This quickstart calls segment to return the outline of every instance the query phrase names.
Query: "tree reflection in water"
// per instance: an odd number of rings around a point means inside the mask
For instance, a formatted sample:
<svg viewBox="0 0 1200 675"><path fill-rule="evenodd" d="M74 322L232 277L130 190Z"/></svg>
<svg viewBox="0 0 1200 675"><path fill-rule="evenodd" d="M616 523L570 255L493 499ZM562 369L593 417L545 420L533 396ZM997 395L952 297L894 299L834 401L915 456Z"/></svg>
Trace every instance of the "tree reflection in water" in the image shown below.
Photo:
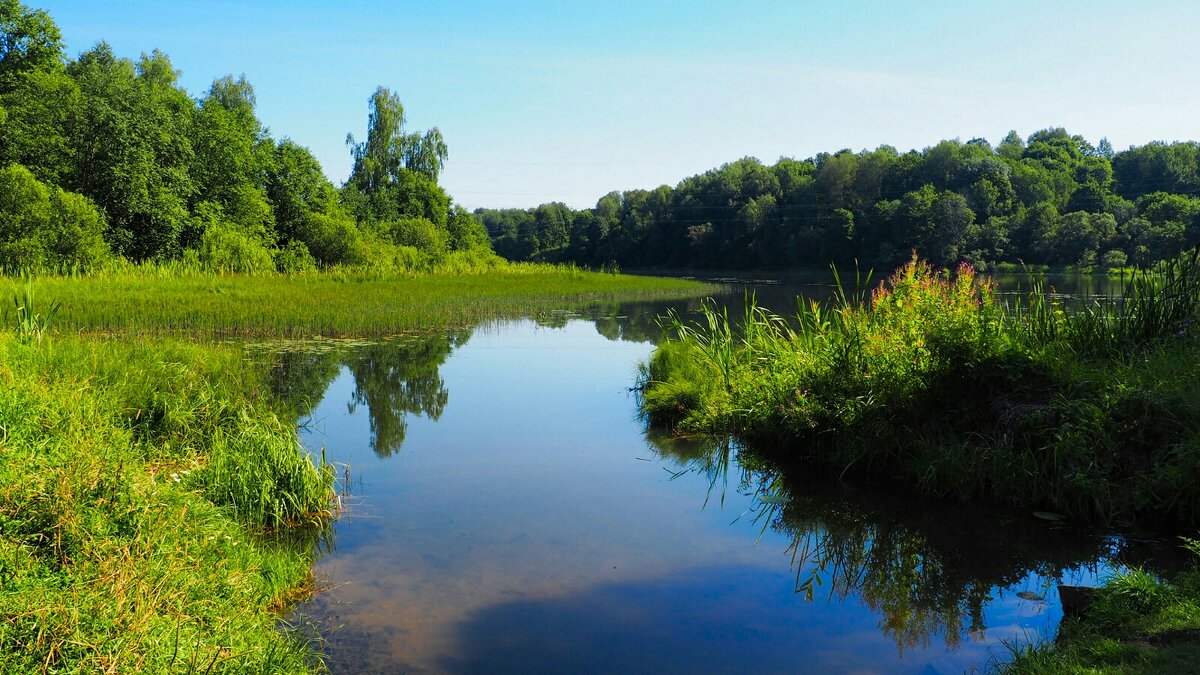
<svg viewBox="0 0 1200 675"><path fill-rule="evenodd" d="M901 650L926 645L937 635L953 648L967 635L983 636L986 605L1033 575L1045 581L1046 591L1068 570L1106 564L1119 557L1138 556L1135 546L1124 539L1102 536L1097 530L1049 524L1017 514L965 508L960 504L940 503L876 486L851 488L825 476L813 476L801 466L783 466L725 440L670 439L647 431L648 441L661 457L675 464L679 475L697 473L706 476L710 485L707 503L729 490L731 468L737 467L736 492L754 497L752 516L758 524L789 537L797 591L812 600L821 588L839 602L855 595L881 616L879 627Z"/></svg>
<svg viewBox="0 0 1200 675"><path fill-rule="evenodd" d="M399 451L405 439L408 415L423 416L436 421L442 415L450 395L438 371L453 351L466 343L472 335L470 331L461 330L448 333L400 337L379 341L312 341L273 346L268 367L272 392L282 405L302 418L310 414L344 366L354 377L354 389L348 404L349 413L354 414L359 406L365 406L368 415L372 450L380 457L387 457Z"/></svg>
<svg viewBox="0 0 1200 675"><path fill-rule="evenodd" d="M421 415L435 421L439 419L450 397L439 372L451 352L469 341L470 331L458 331L453 333L413 338L365 347L348 353L344 362L355 378L355 390L348 410L353 413L358 405L367 405L373 451L380 457L386 457L398 452L405 439L408 415Z"/></svg>

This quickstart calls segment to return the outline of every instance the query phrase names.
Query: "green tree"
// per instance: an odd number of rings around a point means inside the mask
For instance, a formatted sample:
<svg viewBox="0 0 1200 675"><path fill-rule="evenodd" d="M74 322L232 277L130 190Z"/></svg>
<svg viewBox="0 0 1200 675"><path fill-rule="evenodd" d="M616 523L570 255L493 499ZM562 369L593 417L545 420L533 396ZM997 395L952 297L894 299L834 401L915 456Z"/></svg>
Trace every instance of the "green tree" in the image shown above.
<svg viewBox="0 0 1200 675"><path fill-rule="evenodd" d="M1073 264L1088 259L1094 260L1098 251L1115 237L1117 227L1116 222L1112 215L1105 213L1094 214L1078 211L1061 215L1053 228L1043 233L1042 249L1050 252L1054 261L1067 264Z"/></svg>
<svg viewBox="0 0 1200 675"><path fill-rule="evenodd" d="M448 154L447 146L436 126L423 134L407 132L405 111L398 95L380 85L370 99L367 138L361 142L356 142L352 134L347 136L347 144L350 148L354 163L350 180L362 191L368 193L376 192L396 182L403 171L412 171L420 174L435 183Z"/></svg>
<svg viewBox="0 0 1200 675"><path fill-rule="evenodd" d="M475 217L460 206L454 205L450 210L447 223L447 232L449 236L448 246L451 251L481 252L490 251L488 235L482 224Z"/></svg>
<svg viewBox="0 0 1200 675"><path fill-rule="evenodd" d="M39 70L48 71L61 67L63 59L63 45L60 31L48 14L43 10L28 8L16 0L0 0L0 93L9 92L21 74Z"/></svg>
<svg viewBox="0 0 1200 675"><path fill-rule="evenodd" d="M0 163L14 162L26 166L42 181L58 184L67 179L77 162L77 149L69 133L81 114L81 95L78 85L60 68L48 70L34 70L19 73L4 93L0 95L0 125Z"/></svg>
<svg viewBox="0 0 1200 675"><path fill-rule="evenodd" d="M109 224L106 239L117 252L137 260L175 256L180 250L180 237L188 218L188 201L195 188L189 172L193 157L190 135L194 102L175 83L175 72L166 57L158 52L142 58L136 66L131 60L116 58L107 44L101 43L67 68L81 90L81 113L74 118L70 132L75 150L75 164L63 184L91 198L108 214Z"/></svg>
<svg viewBox="0 0 1200 675"><path fill-rule="evenodd" d="M255 98L253 89L243 76L236 80L227 76L216 80L194 113L191 136L193 160L189 168L189 174L195 186L191 199L192 207L207 202L220 206L224 221L241 229L244 234L270 246L275 240L275 214L265 190L266 174L273 157L275 145L267 136L254 112Z"/></svg>
<svg viewBox="0 0 1200 675"><path fill-rule="evenodd" d="M42 183L26 168L15 164L0 169L0 266L8 270L39 270L84 269L107 258L108 250L103 240L104 218L97 208L86 198Z"/></svg>

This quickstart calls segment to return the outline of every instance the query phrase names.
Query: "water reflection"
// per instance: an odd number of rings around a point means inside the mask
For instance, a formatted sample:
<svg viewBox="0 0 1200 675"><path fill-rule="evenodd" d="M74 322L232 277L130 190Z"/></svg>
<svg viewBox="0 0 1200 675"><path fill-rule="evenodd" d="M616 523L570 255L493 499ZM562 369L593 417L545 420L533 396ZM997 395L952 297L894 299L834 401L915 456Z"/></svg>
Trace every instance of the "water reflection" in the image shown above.
<svg viewBox="0 0 1200 675"><path fill-rule="evenodd" d="M957 672L986 663L1001 641L1051 637L1059 616L1054 582L1089 583L1116 561L1129 560L1164 569L1137 540L1006 513L934 502L867 484L854 487L717 442L646 437L628 388L661 332L657 319L670 307L686 317L700 301L599 305L590 312L561 312L444 335L409 336L386 341L309 343L269 349L273 391L280 400L315 421L303 436L309 448L328 447L330 460L354 467L355 504L335 525L338 548L319 561L316 573L334 588L301 609L320 624L333 672L797 672ZM799 289L772 288L771 301L787 311ZM732 287L721 299L735 316L747 288Z"/></svg>
<svg viewBox="0 0 1200 675"><path fill-rule="evenodd" d="M1054 602L1055 582L1081 570L1095 570L1118 561L1148 562L1174 556L1170 543L1105 536L1095 528L1049 523L1005 512L962 507L955 503L936 502L878 485L847 486L806 472L803 466L782 465L724 441L669 438L651 431L646 438L659 455L675 464L676 476L691 473L703 476L710 486L709 500L729 491L731 466L738 472L733 482L738 493L753 496L753 507L743 516L788 538L796 591L810 601L821 592L837 603L859 598L880 617L879 630L893 641L900 653L912 647L927 647L936 636L953 649L968 635L980 640L987 629L986 606L1006 594L1022 593L1021 599L1036 603Z"/></svg>
<svg viewBox="0 0 1200 675"><path fill-rule="evenodd" d="M302 417L309 415L344 367L353 375L354 390L347 404L348 413L353 415L359 407L365 407L369 421L371 449L380 457L387 457L399 451L405 439L410 416L422 416L435 421L440 418L449 400L449 392L438 371L452 352L468 342L472 332L462 330L446 333L404 336L382 341L317 341L270 345L268 374L272 392L284 406Z"/></svg>
<svg viewBox="0 0 1200 675"><path fill-rule="evenodd" d="M381 458L397 453L404 441L407 429L406 418L411 415L421 415L435 421L440 418L449 400L449 394L438 370L453 351L468 341L471 334L465 330L447 334L410 339L395 343L373 345L352 351L344 363L354 375L355 388L349 410L352 415L357 407L366 405L369 417L372 450Z"/></svg>

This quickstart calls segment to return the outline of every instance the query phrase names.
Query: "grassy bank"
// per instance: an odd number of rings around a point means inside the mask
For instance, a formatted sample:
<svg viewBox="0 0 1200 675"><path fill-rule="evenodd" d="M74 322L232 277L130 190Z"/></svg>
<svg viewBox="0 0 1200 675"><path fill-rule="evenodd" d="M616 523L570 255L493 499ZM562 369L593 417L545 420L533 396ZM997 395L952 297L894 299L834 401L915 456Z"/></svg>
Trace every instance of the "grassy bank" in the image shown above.
<svg viewBox="0 0 1200 675"><path fill-rule="evenodd" d="M870 293L842 293L832 305L805 304L791 321L752 307L736 320L710 309L703 325L671 324L671 340L661 344L642 371L643 409L652 425L681 432L735 435L767 455L806 459L839 474L860 473L898 480L930 494L988 501L1082 518L1166 523L1191 529L1200 521L1200 366L1197 321L1200 316L1200 255L1194 254L1157 271L1131 277L1122 298L1088 306L1059 307L1036 290L1027 300L1004 306L990 284L965 266L951 276L914 261ZM1169 583L1137 571L1112 578L1083 619L1065 622L1058 644L1019 649L1009 669L1020 673L1191 672L1200 658L1200 572L1188 572Z"/></svg>
<svg viewBox="0 0 1200 675"><path fill-rule="evenodd" d="M172 332L286 336L386 334L419 329L471 326L490 319L586 305L607 300L694 296L704 291L704 286L685 280L586 272L575 268L540 265L508 265L460 274L452 272L409 275L382 275L352 271L323 272L293 276L273 275L256 276L158 272L155 268L95 276L38 278L38 294L63 303L55 324L62 330L109 331L162 334Z"/></svg>
<svg viewBox="0 0 1200 675"><path fill-rule="evenodd" d="M1194 673L1200 666L1200 566L1193 564L1192 568L1168 582L1140 570L1134 570L1115 576L1095 592L1086 613L1081 617L1064 620L1056 642L1014 649L1013 660L1003 666L1005 672L1022 675L1045 675L1075 673L1151 674L1168 673ZM1186 546L1200 557L1200 542L1188 540Z"/></svg>
<svg viewBox="0 0 1200 675"><path fill-rule="evenodd" d="M298 448L293 424L276 416L256 377L236 351L161 341L151 344L65 338L37 341L2 335L0 339L0 598L0 672L294 672L308 669L309 650L302 641L277 630L277 610L309 582L313 545L293 543L298 531L315 531L328 517L333 475L326 467L315 466Z"/></svg>
<svg viewBox="0 0 1200 675"><path fill-rule="evenodd" d="M931 494L977 498L1076 516L1115 520L1200 521L1200 380L1195 325L1200 299L1200 266L1194 257L1161 274L1136 278L1122 302L1063 311L1038 293L1016 306L1001 306L991 284L965 267L949 276L914 261L869 294L845 295L830 306L806 305L792 322L752 307L739 322L710 311L706 326L673 325L673 339L662 345L643 369L643 408L652 423L690 433L729 433L788 454L807 456L840 472L863 472L896 477Z"/></svg>

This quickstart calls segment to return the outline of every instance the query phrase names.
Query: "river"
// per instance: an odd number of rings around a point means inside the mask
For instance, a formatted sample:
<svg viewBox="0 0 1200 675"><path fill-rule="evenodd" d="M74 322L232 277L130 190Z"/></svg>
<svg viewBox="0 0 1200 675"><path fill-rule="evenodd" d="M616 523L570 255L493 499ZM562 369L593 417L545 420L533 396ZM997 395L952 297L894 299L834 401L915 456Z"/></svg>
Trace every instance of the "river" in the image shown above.
<svg viewBox="0 0 1200 675"><path fill-rule="evenodd" d="M1170 539L1039 518L1027 513L926 500L885 485L843 484L836 477L751 462L728 442L667 440L643 428L632 387L660 332L655 319L671 307L687 317L699 301L614 305L487 324L470 330L372 341L323 341L268 349L276 392L304 415L301 442L338 465L344 509L315 567L322 590L289 618L321 636L318 647L334 673L652 673L751 672L956 673L983 670L1008 656L1010 646L1052 639L1061 616L1056 584L1092 585L1121 564L1140 564L1163 570L1175 565ZM826 295L830 287L792 279L728 280L719 301L737 307L748 292L781 312L794 305L795 294Z"/></svg>

